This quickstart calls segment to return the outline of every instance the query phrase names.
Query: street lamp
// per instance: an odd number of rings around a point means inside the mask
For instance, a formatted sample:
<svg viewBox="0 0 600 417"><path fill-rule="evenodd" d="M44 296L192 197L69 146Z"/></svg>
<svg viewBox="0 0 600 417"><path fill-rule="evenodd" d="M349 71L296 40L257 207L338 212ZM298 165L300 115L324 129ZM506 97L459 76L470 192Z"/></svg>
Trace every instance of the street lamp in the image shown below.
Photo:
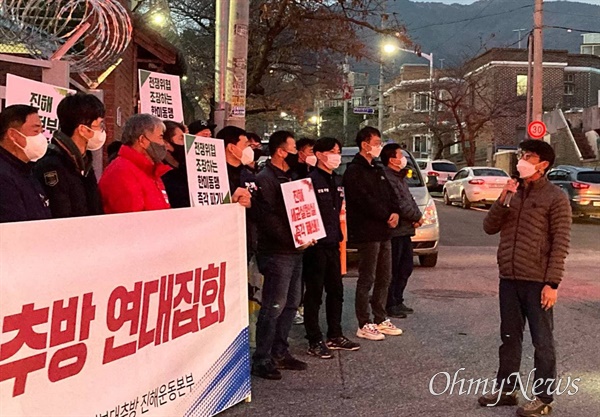
<svg viewBox="0 0 600 417"><path fill-rule="evenodd" d="M384 54L391 54L399 49L396 45L387 43L382 46L380 56L379 80L379 84L378 88L379 92L378 107L378 129L381 133L383 130L383 118L384 104L383 99L384 77L384 61L383 63Z"/></svg>
<svg viewBox="0 0 600 417"><path fill-rule="evenodd" d="M166 23L166 19L165 15L159 12L159 13L154 14L152 17L152 23L156 25L161 27Z"/></svg>

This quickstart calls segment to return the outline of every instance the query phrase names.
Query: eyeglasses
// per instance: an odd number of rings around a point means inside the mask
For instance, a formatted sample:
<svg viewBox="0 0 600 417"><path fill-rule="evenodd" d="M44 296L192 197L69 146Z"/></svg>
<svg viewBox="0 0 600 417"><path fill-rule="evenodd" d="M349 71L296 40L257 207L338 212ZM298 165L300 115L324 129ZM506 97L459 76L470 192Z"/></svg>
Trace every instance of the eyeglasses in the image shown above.
<svg viewBox="0 0 600 417"><path fill-rule="evenodd" d="M517 159L519 160L523 160L528 161L533 158L538 158L540 157L536 154L532 153L528 151L519 150L517 153Z"/></svg>

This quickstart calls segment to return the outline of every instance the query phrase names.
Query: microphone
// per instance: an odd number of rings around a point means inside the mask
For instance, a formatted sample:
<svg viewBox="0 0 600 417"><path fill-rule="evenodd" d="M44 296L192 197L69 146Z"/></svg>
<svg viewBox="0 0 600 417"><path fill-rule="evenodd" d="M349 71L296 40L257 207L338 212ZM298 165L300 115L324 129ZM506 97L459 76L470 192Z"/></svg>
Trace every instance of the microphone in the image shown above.
<svg viewBox="0 0 600 417"><path fill-rule="evenodd" d="M512 198L514 194L513 192L507 191L504 201L502 205L502 206L507 208L510 207L510 203ZM519 181L519 176L514 175L510 177L513 179Z"/></svg>

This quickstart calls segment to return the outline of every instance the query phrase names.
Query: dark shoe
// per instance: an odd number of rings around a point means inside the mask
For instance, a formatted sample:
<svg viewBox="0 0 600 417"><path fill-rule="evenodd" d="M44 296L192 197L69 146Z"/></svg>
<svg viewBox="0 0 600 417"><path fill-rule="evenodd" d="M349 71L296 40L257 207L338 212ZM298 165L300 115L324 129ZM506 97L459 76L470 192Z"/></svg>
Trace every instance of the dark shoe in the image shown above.
<svg viewBox="0 0 600 417"><path fill-rule="evenodd" d="M410 314L414 313L414 311L413 309L408 307L403 303L401 303L401 304L397 306L399 310L400 311L406 314Z"/></svg>
<svg viewBox="0 0 600 417"><path fill-rule="evenodd" d="M334 357L331 351L325 344L323 341L320 341L316 343L310 343L307 352L310 355L318 357L324 359L330 359Z"/></svg>
<svg viewBox="0 0 600 417"><path fill-rule="evenodd" d="M360 349L360 344L352 341L343 336L331 339L328 339L326 343L327 347L332 350L338 350L355 351Z"/></svg>
<svg viewBox="0 0 600 417"><path fill-rule="evenodd" d="M516 391L511 393L505 392L492 392L490 393L479 397L478 402L481 406L495 407L498 406L513 406L518 404L518 399Z"/></svg>
<svg viewBox="0 0 600 417"><path fill-rule="evenodd" d="M521 417L538 417L548 415L551 413L553 404L552 402L548 403L543 402L540 398L536 397L535 399L525 404L517 409L517 415Z"/></svg>
<svg viewBox="0 0 600 417"><path fill-rule="evenodd" d="M288 353L284 357L280 358L274 358L275 365L277 369L292 370L301 371L307 369L307 363L306 363L295 358Z"/></svg>
<svg viewBox="0 0 600 417"><path fill-rule="evenodd" d="M254 363L252 367L252 372L251 370L252 375L262 378L270 380L279 380L282 378L282 374L279 371L271 361L266 361L261 363Z"/></svg>
<svg viewBox="0 0 600 417"><path fill-rule="evenodd" d="M399 306L394 306L387 309L386 310L388 316L396 318L406 318L407 314L404 312L400 310Z"/></svg>

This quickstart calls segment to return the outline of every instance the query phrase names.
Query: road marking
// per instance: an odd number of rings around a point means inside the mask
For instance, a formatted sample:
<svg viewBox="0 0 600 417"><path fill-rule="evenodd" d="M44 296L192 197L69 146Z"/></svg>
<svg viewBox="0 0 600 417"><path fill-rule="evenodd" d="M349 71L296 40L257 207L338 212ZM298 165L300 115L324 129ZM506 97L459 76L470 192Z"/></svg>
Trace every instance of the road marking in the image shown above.
<svg viewBox="0 0 600 417"><path fill-rule="evenodd" d="M471 210L479 211L483 212L487 212L490 210L488 209L476 207L471 207Z"/></svg>

